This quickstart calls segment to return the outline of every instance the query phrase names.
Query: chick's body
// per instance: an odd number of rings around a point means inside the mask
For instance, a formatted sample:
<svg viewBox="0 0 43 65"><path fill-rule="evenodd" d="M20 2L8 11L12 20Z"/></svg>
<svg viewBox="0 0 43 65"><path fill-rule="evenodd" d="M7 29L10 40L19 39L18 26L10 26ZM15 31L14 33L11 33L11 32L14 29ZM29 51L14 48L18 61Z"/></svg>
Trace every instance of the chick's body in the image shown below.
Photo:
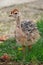
<svg viewBox="0 0 43 65"><path fill-rule="evenodd" d="M35 40L36 42L38 38L39 40L39 36L40 36L36 26L34 23L35 22L29 21L22 21L20 26L18 27L17 25L16 30L16 39L18 43L18 45L22 45L27 46L34 44Z"/></svg>

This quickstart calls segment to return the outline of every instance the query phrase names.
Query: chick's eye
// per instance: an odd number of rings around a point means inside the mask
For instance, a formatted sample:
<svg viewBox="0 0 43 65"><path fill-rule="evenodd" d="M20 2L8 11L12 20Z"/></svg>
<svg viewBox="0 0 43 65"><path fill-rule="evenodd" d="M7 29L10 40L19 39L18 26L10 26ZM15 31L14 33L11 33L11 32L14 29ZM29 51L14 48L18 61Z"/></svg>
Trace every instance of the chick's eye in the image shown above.
<svg viewBox="0 0 43 65"><path fill-rule="evenodd" d="M17 14L16 12L15 14Z"/></svg>

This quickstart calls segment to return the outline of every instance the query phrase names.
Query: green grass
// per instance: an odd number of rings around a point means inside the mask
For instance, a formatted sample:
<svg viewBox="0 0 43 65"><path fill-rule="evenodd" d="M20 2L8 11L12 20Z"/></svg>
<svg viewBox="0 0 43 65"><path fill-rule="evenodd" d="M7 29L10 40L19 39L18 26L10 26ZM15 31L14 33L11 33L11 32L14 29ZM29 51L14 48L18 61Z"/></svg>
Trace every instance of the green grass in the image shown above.
<svg viewBox="0 0 43 65"><path fill-rule="evenodd" d="M5 53L9 54L11 56L12 60L19 61L19 62L21 61L27 63L27 62L36 61L37 59L38 61L43 62L43 19L40 20L37 22L37 26L41 36L41 38L36 42L36 44L32 46L32 49L30 51L27 46L24 54L22 50L18 50L18 48L20 48L19 46L16 46L16 44L17 43L15 39L12 38L12 39L6 40L5 42L2 43L2 44L0 44L0 56L2 56ZM21 47L22 47L22 46Z"/></svg>
<svg viewBox="0 0 43 65"><path fill-rule="evenodd" d="M43 18L41 18L41 19L37 21L37 26L40 33L41 37L43 37Z"/></svg>

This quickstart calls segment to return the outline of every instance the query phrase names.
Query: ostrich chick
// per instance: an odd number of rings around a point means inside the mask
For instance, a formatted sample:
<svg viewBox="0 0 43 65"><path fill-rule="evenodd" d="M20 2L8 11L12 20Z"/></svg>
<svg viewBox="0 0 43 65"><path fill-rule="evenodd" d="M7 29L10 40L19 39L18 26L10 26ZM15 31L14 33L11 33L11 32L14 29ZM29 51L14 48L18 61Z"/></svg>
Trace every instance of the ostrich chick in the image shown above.
<svg viewBox="0 0 43 65"><path fill-rule="evenodd" d="M16 26L15 37L18 45L22 45L23 47L28 46L30 49L31 47L34 43L34 42L38 40L40 36L38 31L37 28L36 24L34 22L27 20L25 20L21 21L20 16L18 9L13 9L15 10L11 11L11 16L13 16L17 24Z"/></svg>

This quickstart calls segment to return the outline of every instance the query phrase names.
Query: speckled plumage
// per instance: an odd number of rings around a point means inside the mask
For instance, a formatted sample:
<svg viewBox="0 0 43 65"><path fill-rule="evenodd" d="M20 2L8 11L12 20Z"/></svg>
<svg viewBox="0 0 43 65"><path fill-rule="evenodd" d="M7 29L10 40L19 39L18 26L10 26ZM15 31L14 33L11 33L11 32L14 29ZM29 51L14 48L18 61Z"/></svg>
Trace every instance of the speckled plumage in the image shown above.
<svg viewBox="0 0 43 65"><path fill-rule="evenodd" d="M23 21L21 24L22 31L25 32L32 33L32 31L37 29L36 24L31 21Z"/></svg>

